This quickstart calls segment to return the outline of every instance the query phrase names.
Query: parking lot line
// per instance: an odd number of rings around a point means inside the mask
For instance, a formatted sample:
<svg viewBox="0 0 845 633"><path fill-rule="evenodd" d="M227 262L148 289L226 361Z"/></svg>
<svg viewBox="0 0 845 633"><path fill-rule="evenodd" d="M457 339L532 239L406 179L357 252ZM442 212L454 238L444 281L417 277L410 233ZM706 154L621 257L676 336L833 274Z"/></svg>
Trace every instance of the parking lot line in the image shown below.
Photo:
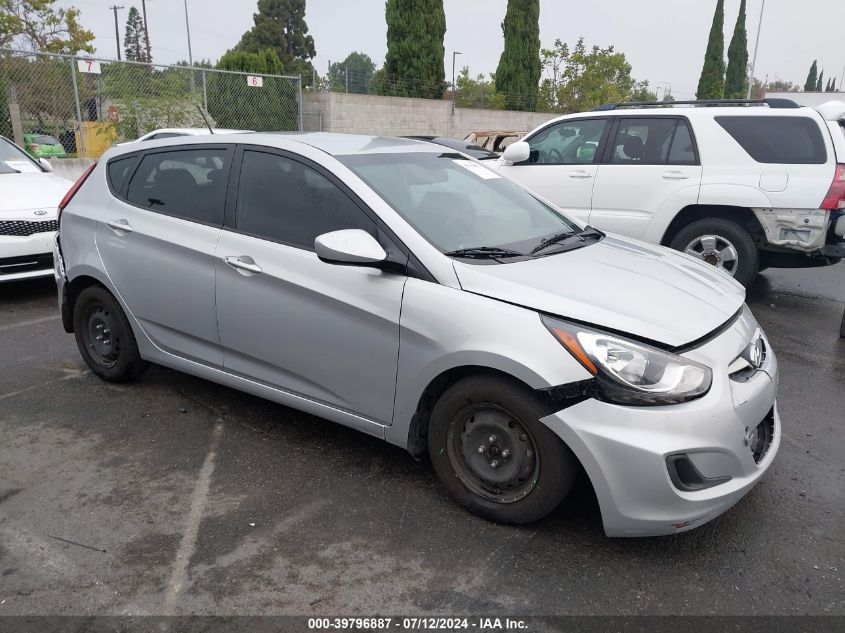
<svg viewBox="0 0 845 633"><path fill-rule="evenodd" d="M212 434L207 453L192 494L190 508L185 529L176 554L166 595L162 605L162 614L167 615L173 614L176 601L185 584L188 566L195 549L199 526L206 508L210 485L215 466L215 461L223 430L223 418L218 418Z"/></svg>
<svg viewBox="0 0 845 633"><path fill-rule="evenodd" d="M2 332L21 327L36 325L61 319L60 315L54 315L52 316L39 318L11 324L0 326L0 332Z"/></svg>

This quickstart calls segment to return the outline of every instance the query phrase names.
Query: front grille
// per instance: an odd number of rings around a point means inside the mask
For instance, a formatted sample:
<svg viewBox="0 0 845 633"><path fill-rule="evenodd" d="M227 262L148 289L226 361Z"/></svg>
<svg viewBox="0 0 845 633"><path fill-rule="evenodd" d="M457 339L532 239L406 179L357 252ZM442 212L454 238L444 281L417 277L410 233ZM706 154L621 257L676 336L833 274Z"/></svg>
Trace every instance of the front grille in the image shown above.
<svg viewBox="0 0 845 633"><path fill-rule="evenodd" d="M764 458L768 452L773 442L775 429L774 408L772 408L760 424L752 431L750 429L746 431L747 443L755 461L758 465Z"/></svg>
<svg viewBox="0 0 845 633"><path fill-rule="evenodd" d="M58 231L59 225L58 220L50 220L48 221L0 221L0 236L6 236L27 237L39 233Z"/></svg>
<svg viewBox="0 0 845 633"><path fill-rule="evenodd" d="M0 258L0 276L37 271L53 268L53 257L51 253L28 256L24 256L9 258Z"/></svg>

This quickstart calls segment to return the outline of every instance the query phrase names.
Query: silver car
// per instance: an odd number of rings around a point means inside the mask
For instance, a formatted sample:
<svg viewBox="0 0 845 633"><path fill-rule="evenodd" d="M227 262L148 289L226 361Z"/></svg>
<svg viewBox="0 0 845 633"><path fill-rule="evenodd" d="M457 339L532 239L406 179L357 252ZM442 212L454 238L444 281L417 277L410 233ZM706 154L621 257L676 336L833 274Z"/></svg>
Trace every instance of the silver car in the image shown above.
<svg viewBox="0 0 845 633"><path fill-rule="evenodd" d="M62 210L55 257L61 314L88 366L104 380L123 381L136 377L150 361L287 405L385 439L419 457L427 454L448 493L470 510L497 522L524 523L540 519L564 501L579 470L586 472L597 497L608 536L672 534L699 526L731 507L759 481L774 460L782 430L776 406L777 361L762 330L744 303L744 289L726 274L684 254L593 230L465 155L429 143L372 137L322 134L281 135L253 134L157 141L112 149L77 186Z"/></svg>

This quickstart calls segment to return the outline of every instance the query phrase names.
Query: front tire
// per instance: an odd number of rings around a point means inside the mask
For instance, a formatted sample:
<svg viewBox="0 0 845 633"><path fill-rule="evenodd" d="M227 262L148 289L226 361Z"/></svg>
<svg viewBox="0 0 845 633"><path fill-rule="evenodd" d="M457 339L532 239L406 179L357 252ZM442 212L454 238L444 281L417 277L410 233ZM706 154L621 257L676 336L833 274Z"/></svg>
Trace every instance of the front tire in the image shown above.
<svg viewBox="0 0 845 633"><path fill-rule="evenodd" d="M695 257L720 269L732 276L745 287L749 287L760 270L760 255L757 247L748 231L737 223L723 218L706 218L692 223L682 229L671 241L670 247Z"/></svg>
<svg viewBox="0 0 845 633"><path fill-rule="evenodd" d="M530 390L504 378L480 376L463 379L451 387L439 398L432 411L428 437L429 451L435 471L451 496L470 511L493 521L510 524L522 524L537 521L555 509L570 491L577 472L577 459L560 439L539 420L547 413L538 395Z"/></svg>
<svg viewBox="0 0 845 633"><path fill-rule="evenodd" d="M133 332L126 316L116 299L105 289L99 286L92 286L83 290L75 302L73 320L75 336L78 348L87 365L96 375L109 382L124 382L135 378L146 368L146 362L141 358Z"/></svg>

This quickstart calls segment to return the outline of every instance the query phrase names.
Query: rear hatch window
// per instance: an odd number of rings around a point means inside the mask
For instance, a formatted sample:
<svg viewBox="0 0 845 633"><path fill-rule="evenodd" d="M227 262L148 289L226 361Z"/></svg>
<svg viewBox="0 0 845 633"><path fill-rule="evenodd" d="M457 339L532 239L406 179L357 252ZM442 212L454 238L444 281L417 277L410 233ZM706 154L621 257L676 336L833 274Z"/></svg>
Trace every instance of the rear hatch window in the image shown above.
<svg viewBox="0 0 845 633"><path fill-rule="evenodd" d="M827 152L822 134L818 124L814 120L806 117L762 116L719 116L714 119L756 162L771 164L827 164Z"/></svg>

